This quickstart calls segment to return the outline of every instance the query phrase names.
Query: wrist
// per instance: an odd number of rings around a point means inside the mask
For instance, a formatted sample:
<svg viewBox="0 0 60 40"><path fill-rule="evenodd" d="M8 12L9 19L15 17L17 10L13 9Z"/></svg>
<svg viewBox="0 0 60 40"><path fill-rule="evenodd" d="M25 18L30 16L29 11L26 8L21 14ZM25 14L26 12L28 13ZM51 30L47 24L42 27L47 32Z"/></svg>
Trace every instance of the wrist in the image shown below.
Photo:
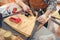
<svg viewBox="0 0 60 40"><path fill-rule="evenodd" d="M50 11L48 9L45 13L45 14L48 18L50 14Z"/></svg>
<svg viewBox="0 0 60 40"><path fill-rule="evenodd" d="M49 17L49 15L47 14L43 14L47 17Z"/></svg>

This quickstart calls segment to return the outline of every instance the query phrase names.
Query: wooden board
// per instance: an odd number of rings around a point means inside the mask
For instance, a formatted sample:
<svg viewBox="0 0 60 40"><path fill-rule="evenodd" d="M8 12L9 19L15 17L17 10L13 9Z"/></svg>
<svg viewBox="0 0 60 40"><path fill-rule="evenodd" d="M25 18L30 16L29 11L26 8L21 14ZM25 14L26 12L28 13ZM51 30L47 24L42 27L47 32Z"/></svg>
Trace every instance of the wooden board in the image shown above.
<svg viewBox="0 0 60 40"><path fill-rule="evenodd" d="M5 40L9 40L7 39L13 40L23 40L23 38L21 36L17 35L15 35L11 32L7 30L0 28L0 36L0 40L2 40L4 37ZM3 37L2 39L1 37L3 36ZM6 38L6 39L5 39L5 38Z"/></svg>
<svg viewBox="0 0 60 40"><path fill-rule="evenodd" d="M27 17L23 15L19 14L18 14L16 15L15 15L8 17L4 19L5 24L6 23L11 27L20 33L26 36L27 37L29 37L31 34L33 30L36 18L36 17L33 16ZM19 23L17 24L13 22L9 21L9 18L12 17L18 17L22 19L22 23Z"/></svg>
<svg viewBox="0 0 60 40"><path fill-rule="evenodd" d="M53 12L52 17L59 19L60 19L60 15L59 15L58 11L54 11L56 12Z"/></svg>

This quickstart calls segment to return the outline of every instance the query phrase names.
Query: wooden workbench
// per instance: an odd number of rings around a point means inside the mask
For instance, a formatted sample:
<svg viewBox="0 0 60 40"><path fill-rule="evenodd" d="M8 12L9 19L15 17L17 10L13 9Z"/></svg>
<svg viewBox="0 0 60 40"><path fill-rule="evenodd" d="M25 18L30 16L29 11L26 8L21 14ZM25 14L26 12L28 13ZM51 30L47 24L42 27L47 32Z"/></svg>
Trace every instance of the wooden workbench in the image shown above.
<svg viewBox="0 0 60 40"><path fill-rule="evenodd" d="M53 11L52 17L53 17L60 20L60 16L58 12L59 11L55 11L54 13Z"/></svg>
<svg viewBox="0 0 60 40"><path fill-rule="evenodd" d="M58 3L57 6L57 10L53 12L52 17L59 19L60 19L60 15L59 15L58 11L60 8L60 3Z"/></svg>
<svg viewBox="0 0 60 40"><path fill-rule="evenodd" d="M27 17L23 15L19 14L11 16L10 16L4 19L4 22L7 23L7 24L18 32L26 36L27 37L29 37L31 34L34 27L35 22L36 18L36 17L33 16ZM22 22L17 24L8 20L10 19L8 18L13 17L17 17L17 15L20 19L21 17Z"/></svg>

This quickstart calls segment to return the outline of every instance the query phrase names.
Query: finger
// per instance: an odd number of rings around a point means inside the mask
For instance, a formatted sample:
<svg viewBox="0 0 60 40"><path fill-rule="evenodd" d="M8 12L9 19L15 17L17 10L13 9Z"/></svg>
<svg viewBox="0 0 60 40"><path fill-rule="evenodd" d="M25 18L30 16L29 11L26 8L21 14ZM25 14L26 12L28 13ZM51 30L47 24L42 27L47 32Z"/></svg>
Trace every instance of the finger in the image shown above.
<svg viewBox="0 0 60 40"><path fill-rule="evenodd" d="M30 8L27 8L28 11L30 11Z"/></svg>
<svg viewBox="0 0 60 40"><path fill-rule="evenodd" d="M42 17L38 17L37 20L40 20L41 18Z"/></svg>
<svg viewBox="0 0 60 40"><path fill-rule="evenodd" d="M42 22L42 18L40 16L37 20L40 22Z"/></svg>
<svg viewBox="0 0 60 40"><path fill-rule="evenodd" d="M30 10L29 6L26 6L26 11L29 12Z"/></svg>
<svg viewBox="0 0 60 40"><path fill-rule="evenodd" d="M45 25L46 21L44 18L42 22L43 23L44 23Z"/></svg>
<svg viewBox="0 0 60 40"><path fill-rule="evenodd" d="M41 18L40 21L41 23L45 23L45 19Z"/></svg>
<svg viewBox="0 0 60 40"><path fill-rule="evenodd" d="M43 19L41 16L39 19L42 23Z"/></svg>

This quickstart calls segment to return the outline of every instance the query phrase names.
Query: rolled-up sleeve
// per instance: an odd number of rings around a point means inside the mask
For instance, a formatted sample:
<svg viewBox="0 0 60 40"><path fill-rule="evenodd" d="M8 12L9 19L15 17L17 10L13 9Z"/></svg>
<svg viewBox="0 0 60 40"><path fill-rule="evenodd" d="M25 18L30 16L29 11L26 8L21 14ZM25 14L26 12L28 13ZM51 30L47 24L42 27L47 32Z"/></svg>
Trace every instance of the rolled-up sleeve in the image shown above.
<svg viewBox="0 0 60 40"><path fill-rule="evenodd" d="M48 5L47 10L52 11L56 10L57 0L49 0L48 3Z"/></svg>

